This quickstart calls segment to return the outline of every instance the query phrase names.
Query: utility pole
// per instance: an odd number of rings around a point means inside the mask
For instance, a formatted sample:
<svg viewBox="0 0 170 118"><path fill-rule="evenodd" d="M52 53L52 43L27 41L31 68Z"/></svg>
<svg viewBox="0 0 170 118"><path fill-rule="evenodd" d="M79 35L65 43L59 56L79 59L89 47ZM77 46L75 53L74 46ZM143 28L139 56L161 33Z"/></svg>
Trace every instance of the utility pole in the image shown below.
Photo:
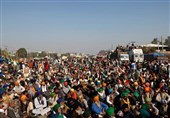
<svg viewBox="0 0 170 118"><path fill-rule="evenodd" d="M163 52L163 40L161 35L161 39L162 49Z"/></svg>
<svg viewBox="0 0 170 118"><path fill-rule="evenodd" d="M159 46L159 40L157 39L158 50L159 52L159 48L160 44Z"/></svg>

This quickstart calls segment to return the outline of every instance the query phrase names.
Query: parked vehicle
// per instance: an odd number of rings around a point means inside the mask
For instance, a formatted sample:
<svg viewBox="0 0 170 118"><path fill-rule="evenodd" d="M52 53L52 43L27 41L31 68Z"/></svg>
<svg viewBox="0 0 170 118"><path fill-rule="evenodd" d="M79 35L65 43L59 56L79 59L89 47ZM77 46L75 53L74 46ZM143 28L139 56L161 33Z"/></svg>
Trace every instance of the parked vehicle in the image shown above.
<svg viewBox="0 0 170 118"><path fill-rule="evenodd" d="M109 59L113 59L118 60L124 62L125 61L129 61L129 55L127 51L119 50L121 49L115 48L117 49L113 52L111 52L109 57L111 58Z"/></svg>
<svg viewBox="0 0 170 118"><path fill-rule="evenodd" d="M133 48L135 49L130 49L129 51L129 55L130 61L139 62L143 62L144 61L144 57L143 50L139 48Z"/></svg>

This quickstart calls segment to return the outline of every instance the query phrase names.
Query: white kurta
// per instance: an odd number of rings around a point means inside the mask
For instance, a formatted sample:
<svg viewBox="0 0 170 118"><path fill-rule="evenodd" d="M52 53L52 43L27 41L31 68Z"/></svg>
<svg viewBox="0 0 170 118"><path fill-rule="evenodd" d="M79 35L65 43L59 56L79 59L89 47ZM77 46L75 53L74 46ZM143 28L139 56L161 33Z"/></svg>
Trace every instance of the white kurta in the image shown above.
<svg viewBox="0 0 170 118"><path fill-rule="evenodd" d="M48 113L51 109L50 107L47 107L47 101L45 97L44 97L40 100L38 100L37 96L34 100L35 110L34 108L32 112L36 115L40 115L39 114L43 116L44 115Z"/></svg>
<svg viewBox="0 0 170 118"><path fill-rule="evenodd" d="M46 85L42 86L41 85L42 92L46 92L47 90L47 89Z"/></svg>
<svg viewBox="0 0 170 118"><path fill-rule="evenodd" d="M12 89L16 92L19 93L21 93L25 91L25 88L23 86L19 85L20 86L16 86Z"/></svg>

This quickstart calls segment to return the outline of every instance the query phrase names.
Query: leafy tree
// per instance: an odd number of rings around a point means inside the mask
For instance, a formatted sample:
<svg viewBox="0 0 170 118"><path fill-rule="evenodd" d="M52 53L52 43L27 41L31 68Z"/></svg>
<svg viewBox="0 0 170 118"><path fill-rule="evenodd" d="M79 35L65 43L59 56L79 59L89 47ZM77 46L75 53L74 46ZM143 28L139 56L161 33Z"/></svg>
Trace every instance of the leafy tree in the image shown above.
<svg viewBox="0 0 170 118"><path fill-rule="evenodd" d="M57 58L57 53L50 53L49 56L53 58Z"/></svg>
<svg viewBox="0 0 170 118"><path fill-rule="evenodd" d="M43 57L47 56L47 53L44 51L42 51L39 55L39 57Z"/></svg>
<svg viewBox="0 0 170 118"><path fill-rule="evenodd" d="M168 39L165 39L164 45L166 45L170 46L170 37L166 38Z"/></svg>
<svg viewBox="0 0 170 118"><path fill-rule="evenodd" d="M27 56L27 50L25 48L21 48L17 50L16 54L18 58L26 58Z"/></svg>
<svg viewBox="0 0 170 118"><path fill-rule="evenodd" d="M152 42L150 43L154 44L158 44L159 42L157 38L154 38Z"/></svg>
<svg viewBox="0 0 170 118"><path fill-rule="evenodd" d="M29 55L31 58L34 58L38 56L38 52L30 52Z"/></svg>
<svg viewBox="0 0 170 118"><path fill-rule="evenodd" d="M60 57L65 56L70 57L70 53L65 53L60 55L62 56Z"/></svg>

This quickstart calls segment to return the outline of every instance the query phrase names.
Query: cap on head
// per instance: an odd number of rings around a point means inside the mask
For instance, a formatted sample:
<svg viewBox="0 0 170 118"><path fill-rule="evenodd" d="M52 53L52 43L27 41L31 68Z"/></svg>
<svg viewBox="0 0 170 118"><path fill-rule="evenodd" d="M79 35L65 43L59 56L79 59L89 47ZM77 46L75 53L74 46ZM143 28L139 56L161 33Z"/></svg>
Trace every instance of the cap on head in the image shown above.
<svg viewBox="0 0 170 118"><path fill-rule="evenodd" d="M60 106L59 102L58 104L56 104L53 108L54 111L57 111Z"/></svg>
<svg viewBox="0 0 170 118"><path fill-rule="evenodd" d="M108 114L106 115L112 116L114 113L115 109L113 107L109 107L111 108L108 108L106 112Z"/></svg>

